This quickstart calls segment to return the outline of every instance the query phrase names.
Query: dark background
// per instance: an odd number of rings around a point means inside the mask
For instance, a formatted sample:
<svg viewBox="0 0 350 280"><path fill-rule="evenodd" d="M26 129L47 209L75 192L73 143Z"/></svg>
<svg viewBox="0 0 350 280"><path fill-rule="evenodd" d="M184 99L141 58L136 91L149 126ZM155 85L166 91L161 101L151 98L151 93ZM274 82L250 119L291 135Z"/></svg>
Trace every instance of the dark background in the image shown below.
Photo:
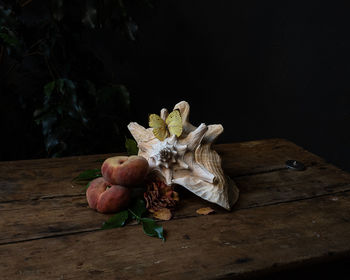
<svg viewBox="0 0 350 280"><path fill-rule="evenodd" d="M223 123L225 130L218 142L232 142L277 137L286 138L323 157L335 164L350 171L350 85L349 81L350 67L350 55L349 18L344 4L319 3L312 1L306 1L301 5L291 1L268 2L262 1L166 1L160 2L154 16L141 25L140 48L136 60L137 78L128 85L138 98L134 101L135 119L145 119L148 112L156 111L163 106L170 108L179 100L189 100L191 107L191 119L197 126L200 122L211 123Z"/></svg>
<svg viewBox="0 0 350 280"><path fill-rule="evenodd" d="M319 3L315 1L307 1L300 5L290 1L273 2L253 1L155 1L153 9L137 9L133 16L138 25L137 37L127 55L126 62L120 59L121 46L115 38L111 37L107 40L97 40L99 35L94 34L94 49L109 71L119 67L120 73L119 78L128 89L131 96L131 109L130 120L146 125L148 113L157 113L164 107L171 109L178 101L185 100L191 104L191 121L194 125L218 123L223 124L225 130L218 140L219 143L243 141L279 137L288 139L344 169L350 171L350 108L350 51L349 18L345 3ZM7 140L3 151L18 147L19 126L15 122L4 126L2 136ZM39 157L34 147L32 153L24 147L22 154L3 153L1 160L21 159ZM123 151L124 147L117 146L114 151ZM3 96L1 102L10 102Z"/></svg>

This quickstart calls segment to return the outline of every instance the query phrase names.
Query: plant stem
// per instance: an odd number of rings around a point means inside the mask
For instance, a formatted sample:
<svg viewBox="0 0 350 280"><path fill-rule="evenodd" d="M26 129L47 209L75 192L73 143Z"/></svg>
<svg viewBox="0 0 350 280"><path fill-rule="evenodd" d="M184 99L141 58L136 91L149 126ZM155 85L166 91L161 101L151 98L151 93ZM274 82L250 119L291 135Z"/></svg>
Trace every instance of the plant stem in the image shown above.
<svg viewBox="0 0 350 280"><path fill-rule="evenodd" d="M27 0L25 1L20 4L21 8L22 8L31 3L33 1L31 0Z"/></svg>
<svg viewBox="0 0 350 280"><path fill-rule="evenodd" d="M128 210L139 222L141 219L141 217L140 217L133 212L133 211L128 208Z"/></svg>
<svg viewBox="0 0 350 280"><path fill-rule="evenodd" d="M29 53L27 53L22 56L25 57L26 57L34 55L39 55L43 56L44 54L37 51Z"/></svg>
<svg viewBox="0 0 350 280"><path fill-rule="evenodd" d="M127 13L124 5L123 0L118 0L118 3L121 9L123 18L127 18Z"/></svg>
<svg viewBox="0 0 350 280"><path fill-rule="evenodd" d="M43 39L39 39L39 40L30 46L29 49L30 51L32 49L39 44L45 40Z"/></svg>
<svg viewBox="0 0 350 280"><path fill-rule="evenodd" d="M54 75L49 62L47 56L45 56L45 61L50 74L53 80L56 80L55 75Z"/></svg>

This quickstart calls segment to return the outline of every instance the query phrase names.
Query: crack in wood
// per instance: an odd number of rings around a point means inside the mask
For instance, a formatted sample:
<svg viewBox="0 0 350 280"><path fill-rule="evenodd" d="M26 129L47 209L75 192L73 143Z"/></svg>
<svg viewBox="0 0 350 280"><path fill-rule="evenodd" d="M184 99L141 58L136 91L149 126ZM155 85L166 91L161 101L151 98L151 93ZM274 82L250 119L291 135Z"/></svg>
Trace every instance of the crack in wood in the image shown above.
<svg viewBox="0 0 350 280"><path fill-rule="evenodd" d="M350 192L350 190L345 190L337 192L316 195L312 197L308 197L277 202L268 203L255 206L233 209L234 212L238 212L240 211L253 209L278 205L282 204L298 202L308 200L316 199L318 198L335 196L341 194L346 194ZM54 234L33 238L4 242L0 242L0 246L20 243L27 242L44 239L59 237L67 236L99 231L102 229L100 228L90 228L92 229L79 230L71 232L66 232L58 234ZM190 215L186 216L175 217L171 220L180 220L193 218L197 218L199 215ZM133 226L138 225L137 223L130 223L125 226ZM172 221L156 221L162 224L167 223ZM345 186L350 184L334 184L333 186L343 185ZM216 214L219 215L226 215L224 214Z"/></svg>
<svg viewBox="0 0 350 280"><path fill-rule="evenodd" d="M62 195L48 195L36 197L25 199L12 200L0 201L0 204L11 203L16 202L33 201L47 199L65 198L74 197L80 197L85 196L85 192L83 193L70 195L66 194ZM245 173L232 176L232 179L239 178L247 176L251 176L269 173L277 172L282 170L286 170L289 168L285 167L279 167L281 168L276 168L267 170L263 170L254 172Z"/></svg>
<svg viewBox="0 0 350 280"><path fill-rule="evenodd" d="M27 199L9 200L7 201L0 201L0 204L14 203L19 202L27 202L25 201L31 202L41 200L45 200L61 198L81 197L85 196L85 193L80 193L82 194L74 194L70 195L66 194L60 195L49 195L37 197L35 197Z"/></svg>
<svg viewBox="0 0 350 280"><path fill-rule="evenodd" d="M242 174L237 174L239 175L232 176L232 179L244 177L248 176L252 176L261 174L270 173L274 172L289 169L286 167L279 167L281 168L276 168L267 170L263 170L255 172L251 172Z"/></svg>

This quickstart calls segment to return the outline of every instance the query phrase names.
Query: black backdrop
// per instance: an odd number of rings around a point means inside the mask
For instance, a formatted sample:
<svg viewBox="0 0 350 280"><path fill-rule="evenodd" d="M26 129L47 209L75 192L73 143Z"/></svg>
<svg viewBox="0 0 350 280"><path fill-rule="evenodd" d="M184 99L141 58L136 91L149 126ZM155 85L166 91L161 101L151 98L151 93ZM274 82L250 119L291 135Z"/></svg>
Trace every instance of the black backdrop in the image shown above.
<svg viewBox="0 0 350 280"><path fill-rule="evenodd" d="M350 82L350 39L348 10L343 3L308 1L298 4L293 1L279 1L275 3L264 1L174 1L156 1L153 9L140 10L133 16L139 27L137 39L132 54L123 65L120 80L124 81L131 94L132 119L146 126L148 113L157 112L163 107L170 109L180 100L187 100L191 106L191 120L193 124L206 123L222 123L225 129L218 142L233 142L278 137L289 139L335 164L350 171ZM120 62L118 56L118 42L112 40L96 42L96 50L112 72Z"/></svg>
<svg viewBox="0 0 350 280"><path fill-rule="evenodd" d="M201 122L209 123L223 123L225 132L217 141L222 142L232 142L275 137L286 138L323 157L335 164L350 171L350 75L350 22L345 5L305 1L300 5L290 1L281 1L274 3L262 1L159 1L154 12L140 24L139 48L135 57L135 71L128 83L129 88L136 95L133 101L134 119L146 123L147 113L156 112L163 107L171 108L177 101L184 100L190 101L192 122L197 125Z"/></svg>

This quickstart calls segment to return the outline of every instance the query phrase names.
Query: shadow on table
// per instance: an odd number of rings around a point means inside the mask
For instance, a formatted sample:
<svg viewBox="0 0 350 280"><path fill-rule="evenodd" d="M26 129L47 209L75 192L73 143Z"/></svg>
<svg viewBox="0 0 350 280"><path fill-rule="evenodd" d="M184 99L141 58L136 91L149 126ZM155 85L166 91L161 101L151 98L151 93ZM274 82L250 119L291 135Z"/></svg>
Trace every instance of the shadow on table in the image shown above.
<svg viewBox="0 0 350 280"><path fill-rule="evenodd" d="M350 279L350 256L347 256L346 258L334 260L330 262L311 263L303 264L304 265L297 264L290 266L286 268L277 266L272 268L271 271L265 272L263 274L259 273L245 277L239 279L260 280L278 280L315 279L319 280L322 279L346 280Z"/></svg>

